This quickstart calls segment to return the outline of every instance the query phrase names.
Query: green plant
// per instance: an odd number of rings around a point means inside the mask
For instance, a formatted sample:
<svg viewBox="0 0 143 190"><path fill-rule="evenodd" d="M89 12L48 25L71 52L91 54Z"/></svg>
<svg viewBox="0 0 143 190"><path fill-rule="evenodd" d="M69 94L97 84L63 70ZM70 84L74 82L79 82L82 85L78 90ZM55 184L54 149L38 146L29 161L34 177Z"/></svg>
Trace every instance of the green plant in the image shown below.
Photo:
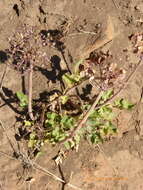
<svg viewBox="0 0 143 190"><path fill-rule="evenodd" d="M25 93L20 92L16 92L16 95L20 103L19 102L20 107L22 107L23 108L28 106L28 99L27 95L23 94Z"/></svg>
<svg viewBox="0 0 143 190"><path fill-rule="evenodd" d="M63 140L67 137L67 133L66 132L71 130L71 128L72 130L75 124L75 119L72 117L65 115L62 116L58 114L51 112L52 113L47 113L47 118L45 122L46 133L45 134L46 141L48 141L53 144L54 144Z"/></svg>
<svg viewBox="0 0 143 190"><path fill-rule="evenodd" d="M64 76L63 74L63 79L65 82L67 86L67 87L71 87L75 85L75 83L78 83L80 81L81 77L79 74L65 74Z"/></svg>
<svg viewBox="0 0 143 190"><path fill-rule="evenodd" d="M133 108L134 106L135 105L126 100L122 98L117 100L114 102L115 107L119 108L120 109L125 109L129 110Z"/></svg>
<svg viewBox="0 0 143 190"><path fill-rule="evenodd" d="M90 143L95 144L100 143L105 141L103 140L109 139L117 133L116 120L117 115L116 113L116 109L123 109L130 110L135 105L124 99L117 100L112 103L107 103L114 95L114 89L108 86L106 82L107 90L102 90L103 92L96 104L97 108L90 111L93 105L91 103L75 104L75 101L72 101L72 96L68 94L70 90L76 87L84 81L84 79L88 79L96 75L92 68L89 67L82 72L78 68L83 61L80 61L76 67L76 72L72 74L67 74L63 75L63 79L65 83L66 89L62 95L56 96L56 100L58 99L61 104L60 109L54 111L52 110L48 110L45 115L44 128L42 135L42 137L34 134L34 136L30 137L29 144L34 147L40 144L41 146L46 143L50 143L54 145L62 142L68 150L69 149L75 147L79 145L81 139L87 139ZM74 116L74 110L69 114L66 110L64 111L65 108L71 106L71 110L72 109L79 107L80 112ZM85 113L89 112L88 116L84 122ZM84 124L80 125L83 120ZM108 67L104 69L106 69L108 73ZM111 83L108 78L109 85ZM105 85L103 80L103 87ZM107 81L106 77L105 81Z"/></svg>
<svg viewBox="0 0 143 190"><path fill-rule="evenodd" d="M29 142L28 145L30 148L34 148L36 146L41 146L45 144L46 143L50 143L54 145L61 142L64 142L65 147L68 149L75 147L79 145L81 139L83 138L87 139L90 143L95 144L99 143L104 142L104 140L109 138L113 136L117 133L117 128L115 124L116 117L117 117L114 107L118 108L117 104L115 107L115 105L116 100L113 104L110 104L104 105L90 113L90 115L87 120L82 129L79 130L75 136L71 139L66 141L66 140L70 135L72 131L74 131L77 126L79 121L82 116L82 114L76 117L71 116L67 115L62 115L58 113L52 112L47 112L45 121L44 130L42 136L38 137L35 132L30 134ZM130 105L132 105L131 108L134 105L129 103L127 100L121 101L126 102L128 102L128 103L128 106L122 106L122 109L126 109L129 110ZM88 109L91 105L85 105L83 106L84 110ZM32 124L27 121L24 123L30 126ZM110 97L110 93L108 92L107 91L106 98L108 93L108 98ZM105 98L105 92L103 96L102 98Z"/></svg>

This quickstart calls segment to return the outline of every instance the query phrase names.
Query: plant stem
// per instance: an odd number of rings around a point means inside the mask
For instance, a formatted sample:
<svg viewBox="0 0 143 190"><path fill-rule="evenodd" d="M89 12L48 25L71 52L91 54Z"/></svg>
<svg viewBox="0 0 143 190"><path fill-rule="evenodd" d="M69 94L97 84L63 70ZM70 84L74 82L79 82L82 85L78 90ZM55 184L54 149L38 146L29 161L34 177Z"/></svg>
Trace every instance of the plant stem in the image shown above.
<svg viewBox="0 0 143 190"><path fill-rule="evenodd" d="M99 102L104 92L105 91L101 91L92 105L89 109L85 114L83 117L83 118L79 123L77 127L74 131L73 135L75 135L77 131L79 131L86 122L91 113Z"/></svg>
<svg viewBox="0 0 143 190"><path fill-rule="evenodd" d="M59 143L63 143L67 141L72 140L72 139L76 134L83 126L86 122L91 113L95 108L99 102L104 92L105 91L101 91L92 105L89 109L85 114L82 119L77 126L72 132L69 137L68 137Z"/></svg>
<svg viewBox="0 0 143 190"><path fill-rule="evenodd" d="M30 62L30 69L29 74L28 89L29 89L28 92L28 110L29 116L31 120L35 120L34 119L32 108L32 86L33 80L32 82L33 72L33 62Z"/></svg>

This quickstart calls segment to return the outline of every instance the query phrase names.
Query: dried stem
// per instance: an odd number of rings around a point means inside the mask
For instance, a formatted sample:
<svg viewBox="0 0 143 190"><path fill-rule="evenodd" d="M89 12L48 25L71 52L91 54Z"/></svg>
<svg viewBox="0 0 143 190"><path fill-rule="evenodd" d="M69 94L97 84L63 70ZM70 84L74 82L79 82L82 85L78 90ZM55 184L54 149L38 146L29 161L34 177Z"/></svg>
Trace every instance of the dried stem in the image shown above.
<svg viewBox="0 0 143 190"><path fill-rule="evenodd" d="M29 77L28 86L28 110L29 116L31 120L35 120L34 119L32 108L32 88L33 84L32 86L33 80L32 82L33 72L33 63L31 60L30 65Z"/></svg>
<svg viewBox="0 0 143 190"><path fill-rule="evenodd" d="M7 72L7 67L8 69L7 65L8 66L6 63L5 68L0 82L0 90L2 90L3 82Z"/></svg>

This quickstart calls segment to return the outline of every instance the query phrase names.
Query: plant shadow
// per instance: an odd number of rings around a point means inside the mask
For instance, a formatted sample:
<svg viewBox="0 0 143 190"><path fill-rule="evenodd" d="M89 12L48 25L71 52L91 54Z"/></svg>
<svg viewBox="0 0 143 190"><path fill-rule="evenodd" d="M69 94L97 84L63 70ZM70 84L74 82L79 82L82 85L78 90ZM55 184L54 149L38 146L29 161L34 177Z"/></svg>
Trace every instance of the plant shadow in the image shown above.
<svg viewBox="0 0 143 190"><path fill-rule="evenodd" d="M1 108L6 105L16 113L21 115L25 114L25 111L19 111L16 106L12 105L15 103L18 103L18 100L16 96L13 92L13 91L5 87L2 87L2 92L0 92L0 97L4 103L1 105L0 104L0 108Z"/></svg>
<svg viewBox="0 0 143 190"><path fill-rule="evenodd" d="M51 70L47 70L47 69L37 66L36 65L36 69L42 73L47 79L53 83L57 83L55 82L60 81L61 88L62 90L65 89L65 86L63 81L62 78L63 75L68 72L68 70L62 69L60 64L61 62L61 58L59 56L55 55L53 55L50 60L51 68Z"/></svg>
<svg viewBox="0 0 143 190"><path fill-rule="evenodd" d="M8 59L9 57L6 52L5 52L1 50L0 51L0 63L5 63Z"/></svg>

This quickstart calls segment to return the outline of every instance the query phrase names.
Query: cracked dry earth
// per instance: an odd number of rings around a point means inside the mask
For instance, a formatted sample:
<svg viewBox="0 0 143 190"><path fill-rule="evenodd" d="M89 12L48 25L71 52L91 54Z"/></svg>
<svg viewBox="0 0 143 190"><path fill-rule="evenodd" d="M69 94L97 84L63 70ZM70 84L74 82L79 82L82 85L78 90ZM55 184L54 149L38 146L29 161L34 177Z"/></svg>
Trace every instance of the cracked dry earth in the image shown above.
<svg viewBox="0 0 143 190"><path fill-rule="evenodd" d="M121 66L126 64L127 68L138 62L137 56L131 52L129 37L132 34L143 31L143 0L82 0L0 0L0 59L2 63L0 66L0 75L2 76L5 68L3 51L9 47L8 38L14 34L17 28L23 24L28 24L42 29L61 30L65 31L64 43L66 47L65 52L66 59L70 62L68 55L70 53L75 61L94 45L98 48L112 37L112 41L104 46L101 50L105 51L109 49L113 56L114 62ZM125 97L137 105L131 112L125 111L120 114L118 125L119 133L117 137L105 143L99 147L92 146L85 142L81 142L79 148L79 152L70 151L60 166L60 168L56 166L53 160L59 150L58 146L54 147L46 146L46 153L35 161L46 169L68 182L84 190L143 190L143 101L141 96L143 87L143 62L133 76L124 90L119 97ZM36 190L71 190L74 188L67 185L63 185L51 177L38 170L24 170L20 161L12 159L5 154L12 155L13 152L5 132L1 126L0 131L0 189L5 190L23 190L27 189ZM15 149L18 151L18 147L15 138L15 123L18 115L13 108L14 104L9 94L22 90L22 80L20 75L15 71L9 68L3 82L3 90L10 92L5 94L6 103L0 98L0 119ZM35 72L33 78L34 86L33 84L34 97L38 97L40 93L48 89L48 79L39 72ZM57 50L49 48L47 51L48 57L56 55L62 58L60 54ZM26 150L24 142L20 142L20 151L25 154ZM59 83L53 84L49 83L58 87ZM51 69L47 64L46 69ZM80 31L88 31L83 33ZM72 69L72 62L70 66Z"/></svg>

